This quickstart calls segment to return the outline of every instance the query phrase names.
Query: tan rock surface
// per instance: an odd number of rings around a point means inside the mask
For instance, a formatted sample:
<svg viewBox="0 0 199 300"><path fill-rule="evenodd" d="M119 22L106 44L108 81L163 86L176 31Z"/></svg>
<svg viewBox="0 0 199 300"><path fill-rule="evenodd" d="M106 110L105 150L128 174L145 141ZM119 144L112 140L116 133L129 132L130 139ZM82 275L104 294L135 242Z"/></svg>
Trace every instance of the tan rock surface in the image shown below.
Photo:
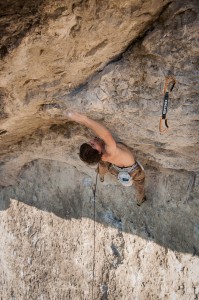
<svg viewBox="0 0 199 300"><path fill-rule="evenodd" d="M149 299L190 300L199 298L199 217L198 202L199 198L198 113L199 67L198 60L198 1L138 1L73 1L26 1L18 0L0 4L1 17L0 22L0 54L2 58L0 65L0 221L1 234L0 253L0 295L2 299L92 299L92 280L94 244L93 235L93 196L92 189L96 175L94 169L84 165L78 158L78 146L93 134L85 128L67 121L62 112L67 108L77 109L100 121L108 127L116 138L131 146L146 170L146 192L148 201L138 208L134 199L134 188L122 188L115 179L107 174L104 184L98 182L96 204L96 254L94 292L94 299L144 300ZM159 135L158 126L162 110L164 79L167 74L174 74L177 82L169 101L168 120L170 129L166 135Z"/></svg>

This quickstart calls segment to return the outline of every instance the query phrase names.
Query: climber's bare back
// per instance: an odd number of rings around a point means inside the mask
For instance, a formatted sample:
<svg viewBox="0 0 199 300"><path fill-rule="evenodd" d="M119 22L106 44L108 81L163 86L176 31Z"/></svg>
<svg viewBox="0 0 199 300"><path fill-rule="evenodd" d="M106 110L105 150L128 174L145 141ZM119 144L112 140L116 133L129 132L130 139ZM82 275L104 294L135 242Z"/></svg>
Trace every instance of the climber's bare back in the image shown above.
<svg viewBox="0 0 199 300"><path fill-rule="evenodd" d="M116 145L115 149L113 148L108 148L108 151L106 151L106 145L105 143L105 148L102 156L102 160L105 161L109 162L118 166L119 167L127 167L131 166L135 163L135 159L133 154L131 150L126 146L120 143L116 143Z"/></svg>

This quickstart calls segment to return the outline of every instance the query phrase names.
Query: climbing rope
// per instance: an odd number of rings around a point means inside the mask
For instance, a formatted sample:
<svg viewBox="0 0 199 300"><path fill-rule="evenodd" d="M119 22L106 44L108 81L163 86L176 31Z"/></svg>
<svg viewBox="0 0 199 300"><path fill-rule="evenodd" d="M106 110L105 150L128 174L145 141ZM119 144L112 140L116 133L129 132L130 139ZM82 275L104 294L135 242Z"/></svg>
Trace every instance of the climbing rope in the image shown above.
<svg viewBox="0 0 199 300"><path fill-rule="evenodd" d="M92 280L92 300L94 299L94 289L95 273L95 257L96 251L95 247L96 243L95 236L96 238L96 195L97 183L99 171L99 167L98 165L97 171L95 183L92 188L93 194L93 218L94 222L93 235L93 263Z"/></svg>
<svg viewBox="0 0 199 300"><path fill-rule="evenodd" d="M171 92L173 89L176 83L176 81L174 77L172 76L167 76L165 81L164 90L164 98L163 102L162 117L160 119L159 126L159 130L161 134L162 134L166 133L169 128L167 118L166 116L168 108L169 95L169 91ZM163 128L163 119L165 122L165 128ZM171 84L171 86L169 89L169 85Z"/></svg>

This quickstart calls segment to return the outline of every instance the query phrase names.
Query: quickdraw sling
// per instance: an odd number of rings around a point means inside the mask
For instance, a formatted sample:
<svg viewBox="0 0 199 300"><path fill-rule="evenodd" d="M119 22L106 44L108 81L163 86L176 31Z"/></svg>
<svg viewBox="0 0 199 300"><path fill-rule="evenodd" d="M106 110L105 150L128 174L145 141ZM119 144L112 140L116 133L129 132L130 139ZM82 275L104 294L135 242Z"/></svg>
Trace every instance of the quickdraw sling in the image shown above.
<svg viewBox="0 0 199 300"><path fill-rule="evenodd" d="M162 117L160 119L159 126L159 130L161 134L162 134L166 133L169 128L167 118L166 116L168 108L169 96L169 91L171 92L173 89L176 83L176 81L174 77L172 76L167 76L165 81L164 90L164 98L163 102ZM165 126L163 129L163 119L165 122ZM171 85L170 90L169 87L170 83Z"/></svg>

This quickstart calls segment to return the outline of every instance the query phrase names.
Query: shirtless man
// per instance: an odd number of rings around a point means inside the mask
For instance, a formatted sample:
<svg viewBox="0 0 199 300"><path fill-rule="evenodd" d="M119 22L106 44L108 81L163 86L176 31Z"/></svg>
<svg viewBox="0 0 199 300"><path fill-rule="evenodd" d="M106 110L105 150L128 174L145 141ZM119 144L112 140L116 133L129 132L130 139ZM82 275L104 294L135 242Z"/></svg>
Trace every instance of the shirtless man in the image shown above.
<svg viewBox="0 0 199 300"><path fill-rule="evenodd" d="M116 143L116 142L110 132L101 124L91 119L84 115L77 112L71 111L67 111L66 116L72 121L74 121L83 125L90 129L95 133L97 137L93 139L88 142L81 145L80 150L80 158L85 162L89 164L99 163L98 172L99 170L100 180L103 181L105 172L109 172L117 176L120 182L125 186L130 186L133 182L136 190L137 205L141 205L146 199L144 191L144 185L145 175L142 167L137 163L131 150L125 145L121 143Z"/></svg>

